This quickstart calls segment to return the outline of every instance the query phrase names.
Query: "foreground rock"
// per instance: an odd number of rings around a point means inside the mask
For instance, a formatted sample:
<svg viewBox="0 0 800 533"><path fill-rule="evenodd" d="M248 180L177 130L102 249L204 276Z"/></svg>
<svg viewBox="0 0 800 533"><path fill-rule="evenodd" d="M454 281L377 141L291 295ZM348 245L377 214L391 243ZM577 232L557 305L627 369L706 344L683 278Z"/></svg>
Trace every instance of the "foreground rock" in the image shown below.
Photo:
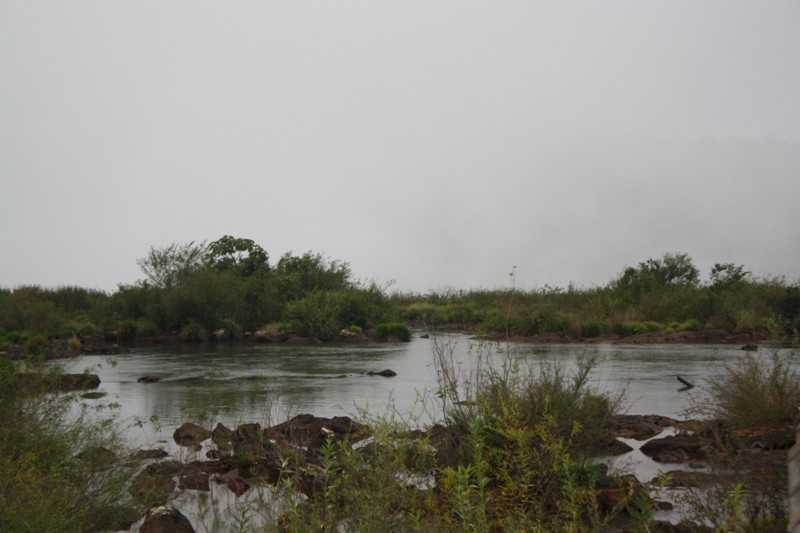
<svg viewBox="0 0 800 533"><path fill-rule="evenodd" d="M207 439L211 436L211 432L202 427L192 423L185 423L174 431L173 437L176 443L181 446L192 447L199 445L202 441Z"/></svg>
<svg viewBox="0 0 800 533"><path fill-rule="evenodd" d="M648 441L640 448L641 452L656 461L670 463L680 463L692 460L705 460L707 455L703 447L703 443L700 437L692 435L674 435Z"/></svg>
<svg viewBox="0 0 800 533"><path fill-rule="evenodd" d="M159 506L149 510L142 525L139 530L140 533L196 533L188 519L179 511L171 506Z"/></svg>
<svg viewBox="0 0 800 533"><path fill-rule="evenodd" d="M656 415L614 415L608 427L608 434L615 437L629 438L637 440L644 440L649 439L658 435L667 427L675 427L680 421L668 417Z"/></svg>
<svg viewBox="0 0 800 533"><path fill-rule="evenodd" d="M29 390L39 390L43 392L63 392L83 390L97 389L101 383L98 375L86 373L66 374L53 373L49 374L31 373L20 373L19 378L21 387Z"/></svg>

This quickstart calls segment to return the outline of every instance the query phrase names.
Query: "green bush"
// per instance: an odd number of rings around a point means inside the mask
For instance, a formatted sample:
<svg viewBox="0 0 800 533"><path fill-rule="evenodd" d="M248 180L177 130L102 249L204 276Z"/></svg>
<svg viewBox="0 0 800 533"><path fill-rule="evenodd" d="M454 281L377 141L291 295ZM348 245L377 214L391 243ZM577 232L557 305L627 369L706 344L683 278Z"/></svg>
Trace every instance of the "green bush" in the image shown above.
<svg viewBox="0 0 800 533"><path fill-rule="evenodd" d="M610 324L606 321L591 321L585 323L581 325L581 334L585 337L596 337L602 335L610 330Z"/></svg>
<svg viewBox="0 0 800 533"><path fill-rule="evenodd" d="M183 340L197 342L204 342L208 340L209 336L208 332L202 324L198 322L192 321L185 325L181 330L180 337Z"/></svg>
<svg viewBox="0 0 800 533"><path fill-rule="evenodd" d="M704 397L693 404L692 410L704 416L723 421L731 428L746 428L756 426L765 426L769 428L777 428L793 424L800 404L800 375L792 368L792 355L781 355L776 351L768 358L762 358L750 353L741 357L734 363L725 367L725 374L707 379L709 391Z"/></svg>
<svg viewBox="0 0 800 533"><path fill-rule="evenodd" d="M375 329L375 338L380 339L386 339L392 337L398 338L401 342L407 342L411 340L411 332L403 323L386 323L377 325Z"/></svg>
<svg viewBox="0 0 800 533"><path fill-rule="evenodd" d="M47 338L41 335L36 335L25 342L23 349L23 355L32 356L36 357L45 355L49 345Z"/></svg>
<svg viewBox="0 0 800 533"><path fill-rule="evenodd" d="M690 318L680 324L677 328L680 331L701 331L704 327L700 320L694 318Z"/></svg>
<svg viewBox="0 0 800 533"><path fill-rule="evenodd" d="M649 330L645 324L638 322L623 322L614 325L614 332L621 336L626 336L639 334L647 332Z"/></svg>

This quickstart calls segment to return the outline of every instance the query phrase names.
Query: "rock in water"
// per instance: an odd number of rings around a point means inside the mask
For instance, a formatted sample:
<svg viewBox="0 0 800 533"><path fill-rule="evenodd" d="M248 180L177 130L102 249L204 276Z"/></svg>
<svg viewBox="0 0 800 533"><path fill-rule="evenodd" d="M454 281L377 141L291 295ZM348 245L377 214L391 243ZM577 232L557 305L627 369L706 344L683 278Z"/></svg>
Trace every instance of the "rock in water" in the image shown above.
<svg viewBox="0 0 800 533"><path fill-rule="evenodd" d="M385 370L378 372L371 371L367 373L367 375L372 376L374 376L393 377L397 375L393 370L389 369L385 369Z"/></svg>
<svg viewBox="0 0 800 533"><path fill-rule="evenodd" d="M202 427L192 423L185 423L174 431L173 437L176 443L181 446L195 446L211 436L211 432Z"/></svg>
<svg viewBox="0 0 800 533"><path fill-rule="evenodd" d="M170 505L153 508L149 510L145 519L139 530L140 533L196 533L188 519L179 511Z"/></svg>

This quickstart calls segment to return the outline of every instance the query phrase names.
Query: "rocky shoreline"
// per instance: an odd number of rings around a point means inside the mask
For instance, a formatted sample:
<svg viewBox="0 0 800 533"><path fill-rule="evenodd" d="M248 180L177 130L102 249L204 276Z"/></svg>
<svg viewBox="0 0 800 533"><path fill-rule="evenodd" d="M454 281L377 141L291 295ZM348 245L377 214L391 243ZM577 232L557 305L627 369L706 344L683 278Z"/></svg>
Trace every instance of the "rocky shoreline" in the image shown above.
<svg viewBox="0 0 800 533"><path fill-rule="evenodd" d="M181 462L169 457L164 450L140 450L137 455L150 461L133 481L132 490L137 499L151 507L151 514L160 520L173 520L177 509L168 509L154 512L183 490L211 491L211 483L225 486L238 497L255 486L289 482L309 498L313 498L321 483L323 448L329 441L341 442L366 454L377 444L371 437L368 427L345 416L326 418L303 414L274 426L264 427L257 423L242 424L232 429L220 423L211 429L187 422L175 430L172 440L180 447L205 455L205 459ZM682 421L655 415L617 415L609 422L605 435L607 441L602 454L607 456L620 455L633 449L617 438L641 440L640 451L655 461L673 467L668 473L666 488L702 487L719 481L710 466L710 460L737 460L741 467L740 476L771 476L786 469L787 450L794 444L794 428L771 430L760 428L726 434L712 422ZM424 430L414 430L396 437L404 439L419 439L434 449L435 466L440 467L456 465L462 455L465 436L452 426L434 425ZM598 506L607 512L623 507L631 490L642 491L645 487L631 475L617 476L614 484L597 489ZM659 523L659 531L693 531L704 530L695 524ZM671 504L664 501L653 501L654 508L669 509ZM620 531L625 531L625 509L620 516ZM659 437L667 428L675 428L675 434Z"/></svg>

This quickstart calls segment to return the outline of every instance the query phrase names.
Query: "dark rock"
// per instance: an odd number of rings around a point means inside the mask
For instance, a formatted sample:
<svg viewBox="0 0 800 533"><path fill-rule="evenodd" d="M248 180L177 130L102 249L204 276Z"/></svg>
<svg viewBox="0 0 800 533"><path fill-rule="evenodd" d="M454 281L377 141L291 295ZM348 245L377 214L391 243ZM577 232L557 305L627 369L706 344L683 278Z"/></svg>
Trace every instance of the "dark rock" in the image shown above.
<svg viewBox="0 0 800 533"><path fill-rule="evenodd" d="M179 489L185 489L203 491L210 491L209 480L209 474L201 471L199 472L194 472L181 476L179 482Z"/></svg>
<svg viewBox="0 0 800 533"><path fill-rule="evenodd" d="M758 345L754 344L746 344L741 347L741 350L750 352L751 351L757 351L758 349Z"/></svg>
<svg viewBox="0 0 800 533"><path fill-rule="evenodd" d="M218 440L230 440L233 433L233 431L222 423L218 423L212 431L212 437L215 441Z"/></svg>
<svg viewBox="0 0 800 533"><path fill-rule="evenodd" d="M144 376L139 378L137 381L139 383L153 383L157 382L161 380L161 378L156 376L151 376L147 375L149 376Z"/></svg>
<svg viewBox="0 0 800 533"><path fill-rule="evenodd" d="M367 375L372 376L393 377L397 375L393 370L389 369L385 369L385 370L377 372L372 371L368 372L367 371Z"/></svg>
<svg viewBox="0 0 800 533"><path fill-rule="evenodd" d="M141 449L135 453L134 457L138 459L160 459L168 456L169 454L165 451L161 449Z"/></svg>
<svg viewBox="0 0 800 533"><path fill-rule="evenodd" d="M704 460L706 457L700 438L690 435L675 435L662 438L653 439L645 443L640 449L644 454L658 462L681 462L698 459Z"/></svg>
<svg viewBox="0 0 800 533"><path fill-rule="evenodd" d="M360 440L366 436L366 427L345 416L329 418L324 418L306 414L296 416L290 420L264 430L263 435L266 439L271 439L281 442L287 442L299 446L305 446L311 448L320 445L320 435L324 433L333 436L338 436L350 442ZM323 432L324 428L331 433Z"/></svg>
<svg viewBox="0 0 800 533"><path fill-rule="evenodd" d="M52 373L44 374L33 372L23 372L19 374L19 383L22 388L28 390L39 389L43 392L64 392L82 390L95 389L99 387L100 383L100 379L96 374L82 373L76 373L72 374L64 373Z"/></svg>
<svg viewBox="0 0 800 533"><path fill-rule="evenodd" d="M251 485L241 477L239 469L234 469L221 475L216 478L217 483L226 484L231 491L238 496L240 496L248 490Z"/></svg>
<svg viewBox="0 0 800 533"><path fill-rule="evenodd" d="M108 394L105 392L97 391L95 392L89 392L81 394L81 398L88 399L98 399L106 396Z"/></svg>
<svg viewBox="0 0 800 533"><path fill-rule="evenodd" d="M257 459L266 457L267 451L272 448L272 443L265 437L260 425L257 423L240 424L232 433L230 439L234 453L235 454L251 455Z"/></svg>
<svg viewBox="0 0 800 533"><path fill-rule="evenodd" d="M139 530L139 533L196 533L188 519L179 511L170 505L156 507L149 510L144 521Z"/></svg>
<svg viewBox="0 0 800 533"><path fill-rule="evenodd" d="M598 455L613 456L617 456L634 450L631 446L615 438L610 438L605 440L598 451Z"/></svg>
<svg viewBox="0 0 800 533"><path fill-rule="evenodd" d="M645 440L653 437L661 433L664 428L675 426L678 422L677 420L667 417L656 415L614 415L609 424L608 433L616 437L629 438L640 440Z"/></svg>
<svg viewBox="0 0 800 533"><path fill-rule="evenodd" d="M458 429L454 426L444 426L437 424L430 427L426 433L430 443L435 449L435 459L438 465L443 466L456 466L461 460L464 454L464 450L461 435Z"/></svg>
<svg viewBox="0 0 800 533"><path fill-rule="evenodd" d="M94 446L96 447L87 448L75 456L79 459L90 462L94 465L100 466L109 465L117 461L117 455L112 451L102 446Z"/></svg>
<svg viewBox="0 0 800 533"><path fill-rule="evenodd" d="M665 486L671 488L681 488L708 487L719 481L718 477L708 473L700 472L677 470L673 470L665 473ZM656 477L650 482L654 485L659 485L662 481L662 477Z"/></svg>
<svg viewBox="0 0 800 533"><path fill-rule="evenodd" d="M147 465L133 480L130 491L136 500L143 504L151 506L162 505L166 502L175 489L175 485L174 478L182 468L182 465L176 461L164 461Z"/></svg>
<svg viewBox="0 0 800 533"><path fill-rule="evenodd" d="M176 443L181 446L192 447L199 445L202 441L207 439L211 436L211 432L202 427L192 423L185 423L174 431L173 437Z"/></svg>
<svg viewBox="0 0 800 533"><path fill-rule="evenodd" d="M212 449L211 449L206 452L206 457L213 460L218 460L222 458L223 456L222 452L220 450Z"/></svg>
<svg viewBox="0 0 800 533"><path fill-rule="evenodd" d="M790 426L782 428L754 427L736 430L733 433L740 441L743 446L751 448L758 448L764 450L785 450L790 448L795 444L796 436L795 430Z"/></svg>

